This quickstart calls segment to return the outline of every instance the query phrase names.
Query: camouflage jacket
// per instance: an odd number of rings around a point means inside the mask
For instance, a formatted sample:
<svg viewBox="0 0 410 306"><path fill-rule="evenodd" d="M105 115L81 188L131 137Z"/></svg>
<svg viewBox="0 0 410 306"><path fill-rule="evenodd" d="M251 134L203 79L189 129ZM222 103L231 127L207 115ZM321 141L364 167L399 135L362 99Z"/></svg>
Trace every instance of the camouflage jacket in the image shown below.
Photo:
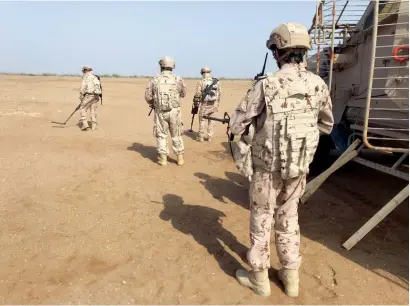
<svg viewBox="0 0 410 306"><path fill-rule="evenodd" d="M96 83L100 83L99 82L97 78L94 74L93 71L89 71L83 75L82 81L80 89L80 98L84 96L86 94L94 94L96 89L95 86Z"/></svg>
<svg viewBox="0 0 410 306"><path fill-rule="evenodd" d="M249 91L231 116L230 125L231 132L236 135L242 135L252 122L255 127L255 134L252 141L252 155L253 167L263 171L282 171L284 179L306 173L317 146L319 132L329 134L333 126L332 102L326 85L321 78L306 70L303 64L285 64L278 72L271 74L255 83Z"/></svg>
<svg viewBox="0 0 410 306"><path fill-rule="evenodd" d="M201 98L205 89L207 85L211 83L213 79L211 75L212 74L206 73L203 78L197 84L195 93L194 98L194 102L203 102L205 101L201 101ZM215 103L219 103L221 96L222 90L221 85L219 80L214 86L216 89L216 95L217 95Z"/></svg>
<svg viewBox="0 0 410 306"><path fill-rule="evenodd" d="M152 106L154 106L159 101L154 101L156 97L157 87L160 78L165 77L170 77L168 78L175 77L176 79L177 85L178 97L183 98L186 96L186 86L182 78L178 76L177 76L170 71L163 71L155 77L150 80L148 84L148 86L145 91L145 99L148 104Z"/></svg>

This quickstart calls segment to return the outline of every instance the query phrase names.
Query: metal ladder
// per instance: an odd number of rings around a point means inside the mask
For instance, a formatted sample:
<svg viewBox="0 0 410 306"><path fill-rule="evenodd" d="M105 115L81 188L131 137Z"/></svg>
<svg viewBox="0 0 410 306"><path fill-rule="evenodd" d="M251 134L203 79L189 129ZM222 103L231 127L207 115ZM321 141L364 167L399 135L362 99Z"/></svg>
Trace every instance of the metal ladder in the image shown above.
<svg viewBox="0 0 410 306"><path fill-rule="evenodd" d="M310 182L306 187L306 191L300 202L305 203L309 198L332 173L351 160L371 168L399 177L408 181L409 177L408 172L399 171L398 167L408 157L409 147L409 67L408 63L409 33L409 0L376 0L369 5L370 1L351 1L321 0L316 7L316 13L309 32L312 36L313 46L312 52L317 61L308 63L308 69L313 70L327 82L332 94L333 65L337 46L349 43L348 37L350 33L359 31L358 24L366 10L373 9L372 25L365 27L361 25L361 32L372 31L371 61L364 114L364 119L350 126L354 131L350 138L349 147L330 168ZM357 243L395 208L409 196L409 184L403 189L342 245L349 250ZM370 161L358 156L361 151L366 149L390 153L397 152L402 154L393 165L389 167ZM386 32L387 27L394 27L394 32ZM328 10L333 13L324 15ZM406 54L400 53L407 50ZM362 145L357 149L362 140Z"/></svg>
<svg viewBox="0 0 410 306"><path fill-rule="evenodd" d="M332 94L333 67L335 56L335 48L344 44L348 44L348 39L352 33L356 32L356 26L368 6L370 1L356 1L334 0L319 0L316 6L316 13L312 21L312 24L309 30L312 40L312 50L308 52L308 57L314 56L315 61L307 65L308 69L320 76L327 82L330 91Z"/></svg>

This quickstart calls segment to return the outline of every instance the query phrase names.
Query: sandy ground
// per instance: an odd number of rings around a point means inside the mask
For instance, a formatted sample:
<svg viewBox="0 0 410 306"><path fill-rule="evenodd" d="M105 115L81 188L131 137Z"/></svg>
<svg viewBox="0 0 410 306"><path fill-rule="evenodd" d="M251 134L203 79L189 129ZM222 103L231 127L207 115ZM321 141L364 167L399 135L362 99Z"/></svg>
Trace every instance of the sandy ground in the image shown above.
<svg viewBox="0 0 410 306"><path fill-rule="evenodd" d="M0 304L66 304L70 303L125 304L408 304L409 256L407 202L384 221L351 251L344 250L340 245L388 200L404 186L405 182L351 163L336 173L300 210L303 260L300 295L296 300L286 297L274 273L280 264L273 250L271 275L272 297L261 298L239 285L233 276L236 269L247 264L243 261L249 244L248 238L249 216L247 190L248 184L235 168L226 147L225 126L218 124L216 140L209 144L199 144L189 132L184 138L186 149L186 165L180 168L172 161L165 169L156 164L155 140L152 134L152 117L147 116L149 110L142 97L148 79L103 79L105 104L98 109L100 125L98 131L81 132L77 126L78 114L63 128L51 124L51 120L64 121L78 103L80 78L0 76L0 246ZM231 111L245 93L250 81L224 81L220 116L225 109ZM183 101L185 129L189 128L191 103L196 81L187 81L188 95Z"/></svg>

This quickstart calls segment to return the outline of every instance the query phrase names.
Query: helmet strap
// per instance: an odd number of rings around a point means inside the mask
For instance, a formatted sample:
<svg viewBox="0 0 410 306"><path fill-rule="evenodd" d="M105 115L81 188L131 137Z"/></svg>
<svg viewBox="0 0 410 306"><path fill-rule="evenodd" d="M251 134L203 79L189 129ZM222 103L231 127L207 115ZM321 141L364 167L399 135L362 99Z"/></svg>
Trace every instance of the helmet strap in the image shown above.
<svg viewBox="0 0 410 306"><path fill-rule="evenodd" d="M284 53L283 55L279 55L279 49L275 47L272 51L278 67L281 68L282 66L283 59L290 53L288 52Z"/></svg>

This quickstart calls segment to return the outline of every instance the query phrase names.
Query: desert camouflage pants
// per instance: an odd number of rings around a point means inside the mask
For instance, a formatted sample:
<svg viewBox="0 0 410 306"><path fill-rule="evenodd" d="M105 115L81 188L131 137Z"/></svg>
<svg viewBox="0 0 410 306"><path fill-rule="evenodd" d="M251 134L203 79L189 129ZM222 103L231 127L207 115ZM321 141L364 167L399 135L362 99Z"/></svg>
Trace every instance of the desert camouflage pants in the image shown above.
<svg viewBox="0 0 410 306"><path fill-rule="evenodd" d="M199 116L199 137L204 138L207 136L208 138L212 138L214 134L214 121L205 119L200 115ZM208 116L212 116L214 114L212 113ZM206 129L206 134L205 132Z"/></svg>
<svg viewBox="0 0 410 306"><path fill-rule="evenodd" d="M86 94L82 100L81 102L80 111L81 121L87 121L87 113L90 109L90 113L91 121L97 123L97 111L96 113L98 103L99 101L99 97L98 95Z"/></svg>
<svg viewBox="0 0 410 306"><path fill-rule="evenodd" d="M214 134L214 126L215 122L211 120L205 119L203 117L204 115L209 116L213 116L215 111L217 110L214 104L215 103L210 102L206 103L207 102L202 102L200 106L199 115L199 137L204 138L207 136L208 138L212 138ZM205 133L205 130L207 130L207 133Z"/></svg>
<svg viewBox="0 0 410 306"><path fill-rule="evenodd" d="M182 137L183 127L180 108L175 108L170 111L166 112L155 112L154 123L154 135L157 140L157 149L159 154L163 154L168 155L169 152L168 147L168 130L171 136L173 152L176 154L180 154L184 153L184 145Z"/></svg>
<svg viewBox="0 0 410 306"><path fill-rule="evenodd" d="M306 175L288 180L282 180L280 172L260 172L256 171L253 176L250 188L250 208L251 212L250 225L250 249L247 256L250 265L254 271L258 271L270 268L270 234L273 221L274 223L276 250L282 267L289 269L299 269L301 261L299 249L300 245L300 234L298 220L298 206L299 200L305 190L306 180Z"/></svg>

